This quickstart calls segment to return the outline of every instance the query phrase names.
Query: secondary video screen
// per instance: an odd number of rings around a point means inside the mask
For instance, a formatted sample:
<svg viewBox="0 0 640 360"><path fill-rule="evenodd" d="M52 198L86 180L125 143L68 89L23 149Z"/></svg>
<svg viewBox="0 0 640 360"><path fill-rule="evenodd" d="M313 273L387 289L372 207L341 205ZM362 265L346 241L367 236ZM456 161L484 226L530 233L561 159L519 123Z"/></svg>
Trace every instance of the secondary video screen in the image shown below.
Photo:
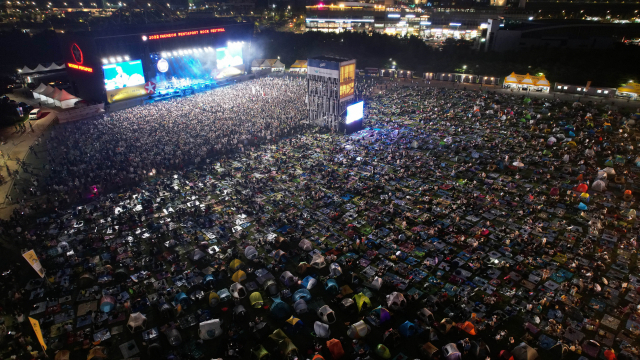
<svg viewBox="0 0 640 360"><path fill-rule="evenodd" d="M141 60L132 60L113 64L103 65L104 78L106 90L113 90L128 87L144 84L145 82Z"/></svg>
<svg viewBox="0 0 640 360"><path fill-rule="evenodd" d="M243 64L242 53L242 47L236 46L230 46L228 47L220 48L216 49L216 56L217 68L220 69L241 65Z"/></svg>
<svg viewBox="0 0 640 360"><path fill-rule="evenodd" d="M363 108L364 103L362 101L347 107L346 125L347 124L348 124L358 120L362 119L364 115L364 106Z"/></svg>

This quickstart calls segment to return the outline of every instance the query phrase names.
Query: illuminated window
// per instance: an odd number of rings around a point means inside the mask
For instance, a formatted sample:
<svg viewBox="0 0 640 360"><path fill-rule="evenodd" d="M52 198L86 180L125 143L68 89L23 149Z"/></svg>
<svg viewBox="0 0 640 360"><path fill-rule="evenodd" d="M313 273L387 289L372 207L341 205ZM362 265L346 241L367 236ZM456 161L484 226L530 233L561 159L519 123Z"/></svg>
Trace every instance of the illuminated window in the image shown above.
<svg viewBox="0 0 640 360"><path fill-rule="evenodd" d="M581 88L577 88L577 91L581 91L583 89Z"/></svg>
<svg viewBox="0 0 640 360"><path fill-rule="evenodd" d="M340 99L344 98L354 94L355 72L355 64L348 64L350 65L340 66Z"/></svg>
<svg viewBox="0 0 640 360"><path fill-rule="evenodd" d="M602 93L602 90L597 90L597 93Z"/></svg>
<svg viewBox="0 0 640 360"><path fill-rule="evenodd" d="M605 89L604 94L608 94L608 90L607 92Z"/></svg>
<svg viewBox="0 0 640 360"><path fill-rule="evenodd" d="M563 89L566 90L569 88L566 86L565 85Z"/></svg>

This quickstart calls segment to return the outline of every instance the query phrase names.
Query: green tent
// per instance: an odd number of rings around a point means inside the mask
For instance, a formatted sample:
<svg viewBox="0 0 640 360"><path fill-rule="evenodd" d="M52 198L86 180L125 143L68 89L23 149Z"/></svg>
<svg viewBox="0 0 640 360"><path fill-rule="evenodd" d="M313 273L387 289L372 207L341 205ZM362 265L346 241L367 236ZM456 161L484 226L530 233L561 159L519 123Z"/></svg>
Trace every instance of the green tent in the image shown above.
<svg viewBox="0 0 640 360"><path fill-rule="evenodd" d="M385 346L386 345L380 344L376 347L375 353L379 356L384 359L388 359L392 357L391 356L389 349Z"/></svg>
<svg viewBox="0 0 640 360"><path fill-rule="evenodd" d="M268 358L270 354L267 351L261 344L258 349L254 350L253 349L253 353L258 360L260 360L266 357Z"/></svg>

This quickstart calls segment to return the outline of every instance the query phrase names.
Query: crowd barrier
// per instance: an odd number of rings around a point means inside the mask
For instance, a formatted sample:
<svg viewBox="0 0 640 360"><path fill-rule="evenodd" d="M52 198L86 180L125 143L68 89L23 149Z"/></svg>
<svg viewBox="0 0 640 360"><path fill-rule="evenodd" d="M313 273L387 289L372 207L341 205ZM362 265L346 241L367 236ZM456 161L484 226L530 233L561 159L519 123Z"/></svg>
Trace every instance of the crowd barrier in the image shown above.
<svg viewBox="0 0 640 360"><path fill-rule="evenodd" d="M104 103L100 103L102 104L93 105L81 108L73 109L62 111L58 113L57 117L60 123L80 120L101 114L104 110Z"/></svg>

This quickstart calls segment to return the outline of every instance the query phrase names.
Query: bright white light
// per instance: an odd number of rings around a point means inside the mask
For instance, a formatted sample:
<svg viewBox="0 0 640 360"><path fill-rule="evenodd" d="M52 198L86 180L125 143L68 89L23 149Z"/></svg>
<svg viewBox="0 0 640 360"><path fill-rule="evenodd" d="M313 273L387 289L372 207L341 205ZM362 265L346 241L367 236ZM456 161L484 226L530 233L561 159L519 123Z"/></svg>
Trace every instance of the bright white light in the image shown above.
<svg viewBox="0 0 640 360"><path fill-rule="evenodd" d="M179 55L183 55L184 54L183 50L179 50L178 53Z"/></svg>
<svg viewBox="0 0 640 360"><path fill-rule="evenodd" d="M102 63L104 64L108 64L108 59L106 58L102 58Z"/></svg>
<svg viewBox="0 0 640 360"><path fill-rule="evenodd" d="M364 110L363 108L364 102L362 101L347 107L346 125L353 122L362 119L364 114Z"/></svg>
<svg viewBox="0 0 640 360"><path fill-rule="evenodd" d="M131 58L127 55L125 55L124 58L125 61L129 61L130 59Z"/></svg>
<svg viewBox="0 0 640 360"><path fill-rule="evenodd" d="M115 63L116 61L117 60L113 57L110 57L109 60L110 62Z"/></svg>
<svg viewBox="0 0 640 360"><path fill-rule="evenodd" d="M531 21L534 19L533 17L529 17L528 20Z"/></svg>
<svg viewBox="0 0 640 360"><path fill-rule="evenodd" d="M172 54L175 56L179 54L175 51L174 50Z"/></svg>
<svg viewBox="0 0 640 360"><path fill-rule="evenodd" d="M123 60L121 56L117 56L116 58L118 62L122 62Z"/></svg>

